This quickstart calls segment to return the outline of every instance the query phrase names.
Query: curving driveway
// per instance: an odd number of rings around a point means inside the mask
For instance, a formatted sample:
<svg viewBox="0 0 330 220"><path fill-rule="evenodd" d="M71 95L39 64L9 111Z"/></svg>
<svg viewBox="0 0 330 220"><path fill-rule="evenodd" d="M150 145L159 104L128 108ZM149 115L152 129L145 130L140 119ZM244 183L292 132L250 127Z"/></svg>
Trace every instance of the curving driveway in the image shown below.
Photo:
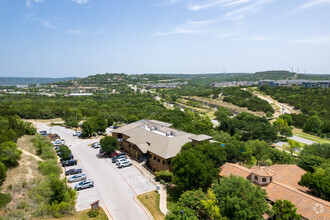
<svg viewBox="0 0 330 220"><path fill-rule="evenodd" d="M77 137L73 137L73 130L57 126L51 128L52 133L56 133L64 139L66 144L70 147L74 156L78 161L78 165L69 168L82 168L87 177L93 180L95 184L94 188L82 190L78 192L78 198L76 207L77 211L90 208L90 203L100 199L100 204L104 209L110 219L129 220L129 219L140 220L152 219L149 213L136 201L135 197L136 195L155 190L155 185L148 180L140 171L133 166L119 169L113 164L109 158L101 159L96 156L99 150L88 146L89 145L100 140L98 139L81 139ZM51 129L45 124L38 124L38 130L44 130L48 131ZM70 184L74 187L74 183Z"/></svg>

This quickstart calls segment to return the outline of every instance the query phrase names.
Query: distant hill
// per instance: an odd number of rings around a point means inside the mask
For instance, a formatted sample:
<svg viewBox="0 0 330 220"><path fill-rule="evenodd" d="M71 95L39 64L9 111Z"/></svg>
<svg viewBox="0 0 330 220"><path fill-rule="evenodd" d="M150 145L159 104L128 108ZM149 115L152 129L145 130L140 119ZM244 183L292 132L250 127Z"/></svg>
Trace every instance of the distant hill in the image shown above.
<svg viewBox="0 0 330 220"><path fill-rule="evenodd" d="M330 74L299 74L281 70L277 70L273 71L269 71L257 72L253 74L247 74L243 76L235 77L229 79L229 80L236 81L250 81L269 80L292 80L297 79L297 80L301 79L308 80L325 80L330 79Z"/></svg>
<svg viewBox="0 0 330 220"><path fill-rule="evenodd" d="M73 77L55 78L51 78L33 77L0 77L0 85L24 85L35 84L50 83L64 81L73 80L79 78L77 77Z"/></svg>

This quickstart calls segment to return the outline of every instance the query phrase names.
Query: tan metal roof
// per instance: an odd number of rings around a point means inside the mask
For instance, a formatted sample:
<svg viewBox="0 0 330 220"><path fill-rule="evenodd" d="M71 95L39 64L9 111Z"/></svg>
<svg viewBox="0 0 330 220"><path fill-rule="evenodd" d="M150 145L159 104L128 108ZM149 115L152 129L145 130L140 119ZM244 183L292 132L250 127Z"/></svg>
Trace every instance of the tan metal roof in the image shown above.
<svg viewBox="0 0 330 220"><path fill-rule="evenodd" d="M213 137L203 134L199 135L194 135L191 137L189 138L191 139L199 142L202 141L213 139L211 138Z"/></svg>
<svg viewBox="0 0 330 220"><path fill-rule="evenodd" d="M153 132L152 132L140 127L135 127L123 133L131 138L129 138L126 140L138 146L143 146L142 152L146 153L147 144L148 148L147 150L165 159L171 158L175 156L176 154L180 152L182 146L187 143L192 141L188 138L192 135L188 133L183 133L182 135L169 137L170 136L166 136Z"/></svg>

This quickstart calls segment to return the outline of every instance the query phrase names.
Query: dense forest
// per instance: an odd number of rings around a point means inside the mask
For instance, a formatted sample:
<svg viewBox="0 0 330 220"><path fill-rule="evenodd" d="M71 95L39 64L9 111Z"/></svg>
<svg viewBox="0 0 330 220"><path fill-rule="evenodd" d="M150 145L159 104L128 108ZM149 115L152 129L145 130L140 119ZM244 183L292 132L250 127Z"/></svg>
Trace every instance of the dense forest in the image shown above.
<svg viewBox="0 0 330 220"><path fill-rule="evenodd" d="M323 134L322 136L330 137L330 102L329 104L330 96L330 89L318 88L292 87L276 87L262 86L260 90L271 96L279 101L279 102L288 103L296 108L301 110L303 114L299 115L294 114L292 115L293 123L296 126L302 128L307 132L312 133L319 135Z"/></svg>

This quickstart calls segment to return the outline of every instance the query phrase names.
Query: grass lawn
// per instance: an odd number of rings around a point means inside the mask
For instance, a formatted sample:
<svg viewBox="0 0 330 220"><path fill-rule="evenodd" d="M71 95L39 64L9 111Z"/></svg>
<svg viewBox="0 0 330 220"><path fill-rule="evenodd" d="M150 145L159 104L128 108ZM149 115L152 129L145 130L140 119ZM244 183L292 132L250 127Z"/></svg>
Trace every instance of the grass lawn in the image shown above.
<svg viewBox="0 0 330 220"><path fill-rule="evenodd" d="M145 193L137 196L137 197L149 211L151 213L155 220L163 220L165 216L161 211L160 212L159 205L160 195L155 191L150 191L152 192ZM148 198L146 198L146 194L148 194Z"/></svg>
<svg viewBox="0 0 330 220"><path fill-rule="evenodd" d="M108 218L106 214L102 208L101 206L99 209L99 215L97 217L93 218L89 218L89 215L88 217L87 213L90 209L85 210L77 212L73 215L63 217L59 218L43 218L41 219L53 220L88 220L92 219L97 220L108 220ZM36 219L40 219L41 218L34 218Z"/></svg>
<svg viewBox="0 0 330 220"><path fill-rule="evenodd" d="M172 188L171 188L167 190L167 207L169 211L173 210L174 207L180 196L182 192L176 187Z"/></svg>
<svg viewBox="0 0 330 220"><path fill-rule="evenodd" d="M330 143L330 141L325 139L323 139L319 137L305 133L301 132L303 133L297 133L293 134L299 137L304 138L312 141L323 144L324 143Z"/></svg>

